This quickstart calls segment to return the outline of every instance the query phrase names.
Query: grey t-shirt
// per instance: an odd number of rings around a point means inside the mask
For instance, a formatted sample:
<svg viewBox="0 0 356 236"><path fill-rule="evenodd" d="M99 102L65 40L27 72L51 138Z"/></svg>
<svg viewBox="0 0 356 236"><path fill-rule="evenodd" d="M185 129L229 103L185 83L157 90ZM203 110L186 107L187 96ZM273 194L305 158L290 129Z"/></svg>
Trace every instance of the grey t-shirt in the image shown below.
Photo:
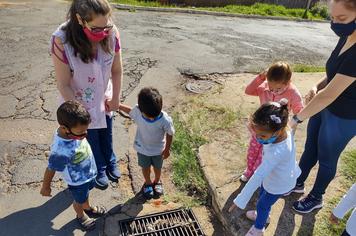
<svg viewBox="0 0 356 236"><path fill-rule="evenodd" d="M135 136L134 146L135 150L141 154L148 156L156 156L161 154L165 146L165 134L173 135L175 131L173 124L172 119L166 112L162 111L161 115L157 117L154 121L152 121L144 117L143 116L137 105L133 107L129 115L133 119L137 126L136 137Z"/></svg>

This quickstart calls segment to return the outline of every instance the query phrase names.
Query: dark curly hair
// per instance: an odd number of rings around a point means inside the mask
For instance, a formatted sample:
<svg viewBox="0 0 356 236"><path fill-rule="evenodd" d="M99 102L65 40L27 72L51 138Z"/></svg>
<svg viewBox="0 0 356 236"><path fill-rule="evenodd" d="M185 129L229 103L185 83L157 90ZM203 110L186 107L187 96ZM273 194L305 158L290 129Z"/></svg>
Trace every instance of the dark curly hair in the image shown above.
<svg viewBox="0 0 356 236"><path fill-rule="evenodd" d="M159 92L156 88L148 87L146 87L141 90L138 95L138 106L141 112L150 117L150 118L154 118L160 115L162 108L162 97Z"/></svg>
<svg viewBox="0 0 356 236"><path fill-rule="evenodd" d="M251 120L252 125L255 126L259 127L264 130L272 132L275 132L282 129L286 127L288 123L289 114L288 107L288 101L287 99L283 99L279 102L269 102L264 104L260 106L256 112L252 115Z"/></svg>

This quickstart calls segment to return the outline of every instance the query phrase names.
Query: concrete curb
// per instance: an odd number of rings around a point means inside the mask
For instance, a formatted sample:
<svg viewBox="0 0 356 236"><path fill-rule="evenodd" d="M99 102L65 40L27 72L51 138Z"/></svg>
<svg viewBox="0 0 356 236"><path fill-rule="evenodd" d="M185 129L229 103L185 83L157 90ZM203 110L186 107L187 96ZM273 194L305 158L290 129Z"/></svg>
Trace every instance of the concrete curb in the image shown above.
<svg viewBox="0 0 356 236"><path fill-rule="evenodd" d="M177 13L189 14L204 15L218 16L229 17L233 17L248 18L266 20L264 19L277 20L287 21L302 22L308 22L325 23L329 23L329 21L325 20L314 20L302 19L282 17L269 16L251 15L240 14L234 13L216 12L203 10L188 9L180 8L172 8L150 7L136 6L124 4L112 4L116 9L123 10L131 10L150 11L154 12Z"/></svg>

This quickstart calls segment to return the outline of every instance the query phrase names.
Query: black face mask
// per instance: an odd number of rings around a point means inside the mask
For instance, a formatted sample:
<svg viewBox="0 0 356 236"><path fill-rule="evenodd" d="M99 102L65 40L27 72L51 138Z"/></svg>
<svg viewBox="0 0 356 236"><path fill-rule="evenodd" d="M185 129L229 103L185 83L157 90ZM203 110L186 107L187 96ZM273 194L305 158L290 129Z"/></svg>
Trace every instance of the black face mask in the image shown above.
<svg viewBox="0 0 356 236"><path fill-rule="evenodd" d="M76 140L81 140L87 137L87 132L82 134L77 134L73 133L69 127L65 127L67 128L69 132L66 132L66 135L70 138Z"/></svg>
<svg viewBox="0 0 356 236"><path fill-rule="evenodd" d="M331 21L331 28L335 33L337 36L342 37L346 37L352 34L356 29L356 24L355 20L354 20L349 23L346 24L342 23L333 23L335 22Z"/></svg>

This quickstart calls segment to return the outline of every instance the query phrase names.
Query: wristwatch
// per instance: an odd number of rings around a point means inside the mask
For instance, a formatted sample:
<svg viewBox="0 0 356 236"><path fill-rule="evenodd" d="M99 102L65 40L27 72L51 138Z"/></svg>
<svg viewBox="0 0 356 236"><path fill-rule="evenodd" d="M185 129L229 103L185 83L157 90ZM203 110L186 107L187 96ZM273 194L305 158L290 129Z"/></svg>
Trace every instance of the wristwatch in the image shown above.
<svg viewBox="0 0 356 236"><path fill-rule="evenodd" d="M292 118L295 122L299 124L303 122L303 121L298 118L297 115L294 115Z"/></svg>

